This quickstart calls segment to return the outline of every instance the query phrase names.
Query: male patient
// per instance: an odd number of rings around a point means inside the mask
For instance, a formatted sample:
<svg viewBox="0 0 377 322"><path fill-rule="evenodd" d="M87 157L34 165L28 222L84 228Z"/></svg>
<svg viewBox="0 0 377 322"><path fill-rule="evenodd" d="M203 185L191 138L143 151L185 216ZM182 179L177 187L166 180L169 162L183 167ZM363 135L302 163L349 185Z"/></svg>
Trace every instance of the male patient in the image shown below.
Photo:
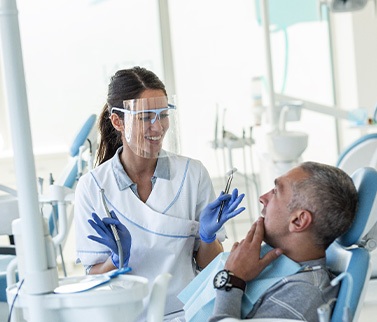
<svg viewBox="0 0 377 322"><path fill-rule="evenodd" d="M259 198L263 205L262 216L252 226L244 240L235 243L225 265L225 270L231 271L231 287L222 285L228 272L218 273L213 283L217 289L214 313L209 322L215 322L227 317L241 319L241 301L246 283L257 277L265 267L282 254L301 265L302 269L298 273L288 276L268 289L258 300L246 318L280 318L313 321L318 321L317 308L337 296L338 288L331 287L330 282L334 276L326 269L325 250L335 239L348 230L354 218L357 206L358 195L352 180L346 173L336 167L312 162L305 162L275 180L275 185L273 189ZM262 240L274 248L262 258L259 258Z"/></svg>

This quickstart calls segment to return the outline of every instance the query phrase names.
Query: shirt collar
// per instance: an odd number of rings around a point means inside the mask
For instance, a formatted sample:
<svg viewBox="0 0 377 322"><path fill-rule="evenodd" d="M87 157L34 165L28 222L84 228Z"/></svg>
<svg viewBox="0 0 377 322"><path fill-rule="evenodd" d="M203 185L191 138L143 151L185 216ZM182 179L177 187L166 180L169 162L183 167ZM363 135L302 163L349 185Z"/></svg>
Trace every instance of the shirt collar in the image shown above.
<svg viewBox="0 0 377 322"><path fill-rule="evenodd" d="M124 147L119 147L111 161L113 171L119 190L124 190L134 184L124 169L121 163L120 158L120 154ZM170 163L169 159L165 153L164 157L158 158L157 164L152 178L150 179L152 180L156 178L170 180Z"/></svg>
<svg viewBox="0 0 377 322"><path fill-rule="evenodd" d="M311 270L315 270L319 268L321 268L325 269L326 267L326 259L324 256L323 258L319 258L319 259L302 262L298 263L302 266L303 271Z"/></svg>

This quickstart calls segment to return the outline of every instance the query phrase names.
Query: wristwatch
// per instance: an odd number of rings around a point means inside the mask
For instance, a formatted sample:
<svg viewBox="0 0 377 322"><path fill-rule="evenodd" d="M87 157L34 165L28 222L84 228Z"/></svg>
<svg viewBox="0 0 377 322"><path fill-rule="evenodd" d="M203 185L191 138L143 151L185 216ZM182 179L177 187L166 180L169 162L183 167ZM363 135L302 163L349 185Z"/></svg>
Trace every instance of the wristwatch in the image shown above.
<svg viewBox="0 0 377 322"><path fill-rule="evenodd" d="M233 273L228 270L220 270L215 276L213 282L213 284L216 289L225 289L225 291L230 291L233 287L241 289L244 292L246 288L246 282L240 278L236 277Z"/></svg>

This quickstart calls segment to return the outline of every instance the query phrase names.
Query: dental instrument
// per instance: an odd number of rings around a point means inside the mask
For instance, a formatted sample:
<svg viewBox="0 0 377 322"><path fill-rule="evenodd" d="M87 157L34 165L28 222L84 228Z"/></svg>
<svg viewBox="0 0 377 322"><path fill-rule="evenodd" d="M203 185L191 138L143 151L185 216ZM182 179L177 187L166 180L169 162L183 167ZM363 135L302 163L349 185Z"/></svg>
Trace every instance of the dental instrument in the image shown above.
<svg viewBox="0 0 377 322"><path fill-rule="evenodd" d="M120 238L117 230L115 225L111 224L110 226L116 242L118 249L119 262L119 266L123 265L124 261L123 249L122 247ZM112 217L108 208L104 193L104 189L100 189L103 204L106 213L109 218L113 218ZM121 268L120 266L119 269Z"/></svg>
<svg viewBox="0 0 377 322"><path fill-rule="evenodd" d="M118 275L127 273L127 272L131 271L131 267L125 267L113 270L105 274L101 274L91 275L84 278L78 281L76 277L69 278L64 280L64 282L68 282L68 284L63 284L58 287L54 290L54 293L64 294L69 293L76 293L86 291L94 288L95 287L100 286L108 282L113 278L117 277Z"/></svg>
<svg viewBox="0 0 377 322"><path fill-rule="evenodd" d="M233 177L233 175L237 170L237 168L233 168L225 174L229 177L228 178L224 192L226 195L229 191L230 187ZM225 203L225 201L223 201L220 206L219 214L218 215L217 222L219 222L222 214Z"/></svg>

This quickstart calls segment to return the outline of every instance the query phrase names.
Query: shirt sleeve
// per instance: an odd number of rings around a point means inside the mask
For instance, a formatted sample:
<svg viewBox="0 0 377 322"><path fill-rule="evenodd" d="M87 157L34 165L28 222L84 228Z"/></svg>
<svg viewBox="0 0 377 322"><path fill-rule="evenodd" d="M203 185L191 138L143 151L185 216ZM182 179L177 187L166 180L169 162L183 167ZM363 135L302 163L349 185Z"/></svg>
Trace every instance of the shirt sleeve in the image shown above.
<svg viewBox="0 0 377 322"><path fill-rule="evenodd" d="M304 281L295 281L284 284L280 287L273 287L261 298L258 301L254 307L253 311L246 318L279 318L309 321L318 321L317 308L325 303L323 294L318 287Z"/></svg>
<svg viewBox="0 0 377 322"><path fill-rule="evenodd" d="M221 320L225 318L232 318L241 319L241 308L243 292L241 289L236 288L232 288L232 289L228 291L222 290L216 290L216 297L214 311L212 316L209 320L209 322L216 322Z"/></svg>

